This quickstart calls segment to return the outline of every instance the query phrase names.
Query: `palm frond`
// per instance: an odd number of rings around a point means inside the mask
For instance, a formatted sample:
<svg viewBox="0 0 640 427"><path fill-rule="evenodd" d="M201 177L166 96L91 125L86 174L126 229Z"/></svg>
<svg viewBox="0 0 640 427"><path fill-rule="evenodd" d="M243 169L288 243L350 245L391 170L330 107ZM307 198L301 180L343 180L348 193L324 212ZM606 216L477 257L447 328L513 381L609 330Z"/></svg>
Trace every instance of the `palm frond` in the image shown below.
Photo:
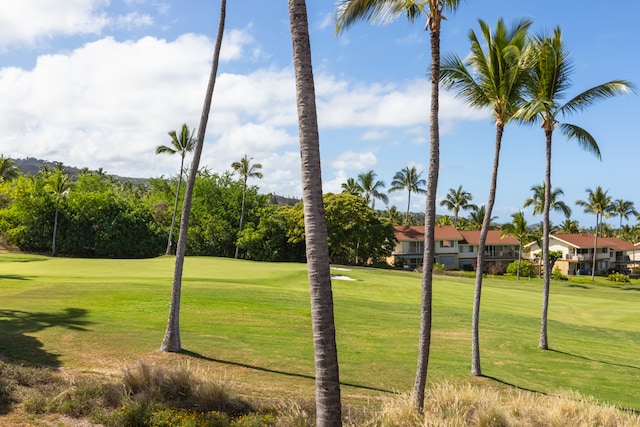
<svg viewBox="0 0 640 427"><path fill-rule="evenodd" d="M564 104L561 108L561 112L565 114L582 111L591 106L596 102L622 94L634 92L633 84L624 80L614 80L609 82L596 86L585 91L576 96Z"/></svg>
<svg viewBox="0 0 640 427"><path fill-rule="evenodd" d="M563 123L558 126L564 136L565 135L568 139L576 139L578 143L584 150L594 154L597 158L601 160L601 153L597 143L591 134L584 129L578 126L565 123Z"/></svg>

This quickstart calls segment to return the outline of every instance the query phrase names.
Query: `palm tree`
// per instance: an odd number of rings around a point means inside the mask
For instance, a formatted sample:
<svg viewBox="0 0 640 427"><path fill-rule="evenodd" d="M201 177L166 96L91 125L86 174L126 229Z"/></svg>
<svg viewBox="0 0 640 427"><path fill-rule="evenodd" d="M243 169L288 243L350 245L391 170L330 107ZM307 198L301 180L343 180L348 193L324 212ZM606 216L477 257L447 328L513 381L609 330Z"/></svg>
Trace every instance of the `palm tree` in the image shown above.
<svg viewBox="0 0 640 427"><path fill-rule="evenodd" d="M342 192L358 196L362 196L363 192L362 188L354 178L348 178L346 182L341 184Z"/></svg>
<svg viewBox="0 0 640 427"><path fill-rule="evenodd" d="M462 185L460 185L457 190L452 188L450 188L448 193L445 199L440 202L440 206L443 206L454 213L453 226L457 228L459 216L460 209L467 210L473 209L476 205L469 203L472 199L472 195L468 192L463 190Z"/></svg>
<svg viewBox="0 0 640 427"><path fill-rule="evenodd" d="M61 199L69 194L71 182L68 173L65 172L62 164L58 164L50 175L47 180L47 188L52 193L55 198L55 206L54 223L52 239L52 256L56 256L56 242L59 211L59 206Z"/></svg>
<svg viewBox="0 0 640 427"><path fill-rule="evenodd" d="M619 237L623 236L622 235L622 220L624 219L628 220L630 215L638 216L638 213L635 209L633 201L628 201L621 199L616 199L612 204L611 213L619 216L620 220L619 225Z"/></svg>
<svg viewBox="0 0 640 427"><path fill-rule="evenodd" d="M600 150L595 140L585 129L572 124L559 122L562 117L568 114L585 110L596 102L629 91L632 85L622 80L614 80L586 90L563 104L562 101L571 83L570 79L573 68L567 51L562 42L561 31L558 26L550 37L543 34L536 37L532 44L530 76L527 89L529 99L516 114L515 116L526 123L540 125L545 133L546 149L545 198L543 217L543 240L542 244L544 275L541 328L539 348L548 350L547 324L548 302L550 286L549 237L550 232L549 221L549 213L551 206L551 156L553 131L557 128L569 139L575 139L580 146L600 158Z"/></svg>
<svg viewBox="0 0 640 427"><path fill-rule="evenodd" d="M184 162L186 154L193 151L195 144L193 133L195 130L190 133L187 125L183 123L179 137L174 129L168 133L171 138L171 145L161 145L156 148L156 154L168 154L170 155L179 154L181 158L181 163L179 173L179 178L174 205L171 223L166 251L166 255L170 255L171 253L173 231L175 226L175 222L181 187L184 166ZM98 175L104 175L101 167L98 171Z"/></svg>
<svg viewBox="0 0 640 427"><path fill-rule="evenodd" d="M0 155L0 182L11 181L19 176L19 169L15 165L15 161L12 159L3 155Z"/></svg>
<svg viewBox="0 0 640 427"><path fill-rule="evenodd" d="M479 230L482 228L485 218L487 214L486 205L475 206L475 204L471 211L467 220L467 229L472 230ZM491 216L489 219L489 229L493 229L494 225L493 222L499 217L495 216Z"/></svg>
<svg viewBox="0 0 640 427"><path fill-rule="evenodd" d="M479 240L472 321L472 375L481 376L479 341L478 333L481 292L484 264L484 251L495 197L500 151L504 128L522 103L524 86L528 44L527 32L532 21L521 20L509 29L501 18L497 23L493 35L488 24L479 19L483 40L479 39L474 31L470 30L471 52L464 61L455 55L448 55L442 63L443 86L456 90L458 96L464 99L468 105L478 108L491 108L496 125L495 153L489 194Z"/></svg>
<svg viewBox="0 0 640 427"><path fill-rule="evenodd" d="M423 172L418 172L414 165L413 167L406 166L406 167L394 175L389 192L393 192L407 189L408 193L408 199L406 215L406 220L409 224L409 217L411 198L411 193L421 194L425 194L426 190L420 186L427 184L425 180L420 178Z"/></svg>
<svg viewBox="0 0 640 427"><path fill-rule="evenodd" d="M259 170L263 167L260 163L250 164L251 158L250 160L245 153L245 156L240 161L232 163L232 167L235 173L241 177L243 182L243 188L241 206L241 214L239 222L239 233L242 232L246 197L247 183L248 178L255 178L262 179L263 175ZM238 258L239 247L236 243L235 258Z"/></svg>
<svg viewBox="0 0 640 427"><path fill-rule="evenodd" d="M330 270L326 221L323 201L318 129L314 82L306 5L305 0L289 0L288 4L293 51L293 60L295 75L301 162L304 219L307 263L310 288L311 310L316 380L316 426L342 426L342 420L339 374Z"/></svg>
<svg viewBox="0 0 640 427"><path fill-rule="evenodd" d="M393 225L400 225L402 221L402 216L395 205L393 205L386 210L382 212L380 216L389 220L389 222Z"/></svg>
<svg viewBox="0 0 640 427"><path fill-rule="evenodd" d="M177 246L170 307L166 331L160 349L167 352L180 352L182 349L181 345L179 321L182 274L186 249L188 226L194 188L203 146L216 79L226 16L226 0L221 0L219 24L217 36L213 54L212 65L204 101L191 167L186 186L181 216L180 228Z"/></svg>
<svg viewBox="0 0 640 427"><path fill-rule="evenodd" d="M523 202L523 208L533 206L533 215L544 214L545 198L546 191L545 190L545 182L540 185L531 186L531 191L533 191L534 195ZM566 218L570 218L572 211L564 202L557 200L558 196L564 195L563 190L559 188L552 188L550 192L550 208L558 212L562 212Z"/></svg>
<svg viewBox="0 0 640 427"><path fill-rule="evenodd" d="M381 199L385 204L388 203L388 196L380 191L385 187L384 181L376 179L378 175L373 170L367 171L369 172L359 174L357 180L358 185L363 191L365 200L368 205L370 200L372 209L375 209L375 199Z"/></svg>
<svg viewBox="0 0 640 427"><path fill-rule="evenodd" d="M580 228L577 220L572 220L568 217L566 217L564 222L562 222L559 226L557 230L559 233L570 234L580 233Z"/></svg>
<svg viewBox="0 0 640 427"><path fill-rule="evenodd" d="M501 237L508 236L512 236L519 240L519 248L517 270L517 281L520 277L520 269L523 243L527 243L530 236L530 232L523 212L517 212L512 215L512 222L504 225L501 232Z"/></svg>
<svg viewBox="0 0 640 427"><path fill-rule="evenodd" d="M592 266L591 279L594 280L595 276L597 256L597 240L599 232L599 227L604 216L611 212L612 206L611 197L607 195L608 191L603 190L601 186L597 186L595 190L587 189L588 199L586 200L580 200L576 201L576 205L584 207L584 213L592 213L596 215L596 223L594 235L594 245Z"/></svg>
<svg viewBox="0 0 640 427"><path fill-rule="evenodd" d="M425 247L423 259L423 269L418 363L413 393L414 405L421 412L423 408L430 347L432 314L432 269L435 252L436 199L439 170L439 109L440 59L440 37L442 20L446 20L445 12L455 12L461 0L337 0L337 23L336 28L337 32L359 20L367 20L384 23L404 13L411 23L423 14L426 19L425 30L430 30L431 65L430 69L431 99L429 124L430 134L430 147L428 181L426 193L425 220Z"/></svg>

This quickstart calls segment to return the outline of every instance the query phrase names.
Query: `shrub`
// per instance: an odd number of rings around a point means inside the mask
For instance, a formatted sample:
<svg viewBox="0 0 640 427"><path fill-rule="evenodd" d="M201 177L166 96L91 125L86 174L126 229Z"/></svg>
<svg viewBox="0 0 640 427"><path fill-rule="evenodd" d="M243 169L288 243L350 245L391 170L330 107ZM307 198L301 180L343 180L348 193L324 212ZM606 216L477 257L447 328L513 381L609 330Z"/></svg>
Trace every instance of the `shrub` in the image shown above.
<svg viewBox="0 0 640 427"><path fill-rule="evenodd" d="M628 275L626 275L619 273L612 273L608 275L608 280L615 282L622 283L630 283L630 279Z"/></svg>
<svg viewBox="0 0 640 427"><path fill-rule="evenodd" d="M561 272L559 268L555 267L553 270L551 277L556 280L564 280L564 281L568 280L568 277L564 276Z"/></svg>
<svg viewBox="0 0 640 427"><path fill-rule="evenodd" d="M520 277L534 277L534 265L529 261L525 260L521 260L520 265ZM517 275L518 261L514 261L507 266L506 273L514 275Z"/></svg>
<svg viewBox="0 0 640 427"><path fill-rule="evenodd" d="M487 274L494 275L502 275L505 273L505 269L501 264L497 263L488 263L486 266L486 270Z"/></svg>
<svg viewBox="0 0 640 427"><path fill-rule="evenodd" d="M446 265L445 265L441 263L434 262L433 266L433 270L435 270L446 271L447 269Z"/></svg>

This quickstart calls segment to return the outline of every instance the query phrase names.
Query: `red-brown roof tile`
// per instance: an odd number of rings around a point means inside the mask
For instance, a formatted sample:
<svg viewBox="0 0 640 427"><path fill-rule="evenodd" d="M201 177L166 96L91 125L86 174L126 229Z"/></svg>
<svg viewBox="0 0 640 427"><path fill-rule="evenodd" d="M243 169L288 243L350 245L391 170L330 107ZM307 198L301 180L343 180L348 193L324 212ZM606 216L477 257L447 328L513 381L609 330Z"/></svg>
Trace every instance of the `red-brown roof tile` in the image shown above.
<svg viewBox="0 0 640 427"><path fill-rule="evenodd" d="M501 230L488 230L485 244L490 245L519 245L519 240L512 236L507 236L501 237ZM474 245L479 245L481 230L462 230L460 232L467 244Z"/></svg>

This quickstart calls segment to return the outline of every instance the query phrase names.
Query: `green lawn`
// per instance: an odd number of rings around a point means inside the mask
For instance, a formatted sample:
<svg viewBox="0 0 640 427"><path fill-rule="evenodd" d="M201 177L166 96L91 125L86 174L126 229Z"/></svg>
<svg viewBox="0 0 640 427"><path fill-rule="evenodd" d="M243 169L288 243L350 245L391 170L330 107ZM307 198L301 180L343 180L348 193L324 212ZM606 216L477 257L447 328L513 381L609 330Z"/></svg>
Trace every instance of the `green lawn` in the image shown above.
<svg viewBox="0 0 640 427"><path fill-rule="evenodd" d="M313 357L306 266L301 264L265 263L213 258L186 258L182 296L181 329L182 344L188 355L168 356L158 354L167 319L174 259L170 257L142 260L65 259L0 253L0 353L28 362L86 370L115 371L140 358L165 359L186 358L234 381L260 382L266 393L312 393ZM564 282L552 281L549 318L549 340L552 351L537 350L542 282L538 279L520 281L488 278L483 289L481 320L481 350L484 381L547 393L570 389L622 407L640 411L640 286ZM333 280L341 380L345 396L369 396L411 390L416 366L421 279L415 273L362 269L334 272L356 280ZM473 279L436 276L434 283L434 325L429 381L470 379L470 337Z"/></svg>

